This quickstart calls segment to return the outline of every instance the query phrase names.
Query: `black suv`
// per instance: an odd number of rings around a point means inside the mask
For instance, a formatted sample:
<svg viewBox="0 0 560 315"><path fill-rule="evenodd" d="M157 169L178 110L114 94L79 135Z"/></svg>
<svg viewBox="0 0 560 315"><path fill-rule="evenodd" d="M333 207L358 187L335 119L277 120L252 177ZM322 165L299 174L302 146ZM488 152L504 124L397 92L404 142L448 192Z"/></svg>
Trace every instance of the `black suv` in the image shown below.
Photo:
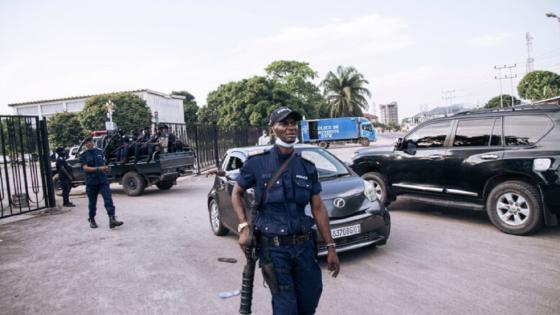
<svg viewBox="0 0 560 315"><path fill-rule="evenodd" d="M557 226L560 213L560 105L532 105L499 110L469 111L449 117L430 120L418 126L403 138L399 138L394 147L382 147L357 150L352 159L351 168L374 185L379 200L388 205L397 195L408 194L420 201L446 206L450 205L486 211L493 224L503 232L519 235L525 235L536 231L544 224Z"/></svg>

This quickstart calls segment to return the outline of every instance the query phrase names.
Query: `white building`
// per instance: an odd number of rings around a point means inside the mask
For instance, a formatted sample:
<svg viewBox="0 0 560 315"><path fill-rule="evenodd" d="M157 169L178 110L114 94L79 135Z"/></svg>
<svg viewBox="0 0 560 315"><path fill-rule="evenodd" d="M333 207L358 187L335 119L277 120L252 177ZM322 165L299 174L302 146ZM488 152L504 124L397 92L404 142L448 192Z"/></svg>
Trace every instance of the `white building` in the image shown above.
<svg viewBox="0 0 560 315"><path fill-rule="evenodd" d="M379 105L380 109L380 115L381 121L382 123L387 125L392 123L396 125L400 124L399 123L398 114L398 103L396 102L392 102L388 104L381 104Z"/></svg>
<svg viewBox="0 0 560 315"><path fill-rule="evenodd" d="M126 93L131 93L136 95L145 100L152 114L154 121L157 112L158 122L179 123L184 123L183 104L184 96L176 95L172 95L147 89L142 90L126 91ZM14 109L14 115L30 115L48 118L56 113L67 111L68 112L79 112L84 108L86 100L91 97L104 94L98 94L94 95L90 95L47 100L7 104Z"/></svg>

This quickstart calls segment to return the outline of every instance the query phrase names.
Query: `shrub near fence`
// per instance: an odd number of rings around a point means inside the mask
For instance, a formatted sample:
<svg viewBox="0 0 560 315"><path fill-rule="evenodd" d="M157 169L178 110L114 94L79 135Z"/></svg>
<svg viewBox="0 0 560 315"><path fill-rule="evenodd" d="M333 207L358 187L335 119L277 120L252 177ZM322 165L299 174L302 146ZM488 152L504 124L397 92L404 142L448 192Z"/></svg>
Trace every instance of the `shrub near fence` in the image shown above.
<svg viewBox="0 0 560 315"><path fill-rule="evenodd" d="M195 166L197 173L213 167L219 167L221 160L229 148L256 145L259 137L262 135L262 130L267 127L236 126L231 127L203 124L190 125L173 123L165 123L176 136L180 140L192 148L196 155L196 164Z"/></svg>

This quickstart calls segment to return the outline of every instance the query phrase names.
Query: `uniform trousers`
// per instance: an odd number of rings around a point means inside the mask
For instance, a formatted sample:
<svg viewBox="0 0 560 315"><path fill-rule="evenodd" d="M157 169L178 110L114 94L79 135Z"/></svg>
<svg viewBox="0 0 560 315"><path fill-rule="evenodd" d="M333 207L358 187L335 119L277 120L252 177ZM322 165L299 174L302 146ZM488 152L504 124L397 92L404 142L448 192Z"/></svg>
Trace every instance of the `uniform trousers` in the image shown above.
<svg viewBox="0 0 560 315"><path fill-rule="evenodd" d="M94 218L96 214L97 201L98 193L102 195L104 201L104 205L108 215L113 217L115 214L115 208L113 202L109 185L106 181L105 183L94 184L90 184L86 185L86 191L88 198L89 202L88 207L89 205L89 218L92 219Z"/></svg>
<svg viewBox="0 0 560 315"><path fill-rule="evenodd" d="M322 280L321 271L315 256L313 240L308 240L300 244L291 245L269 246L265 245L259 246L258 254L261 267L264 262L271 261L276 274L277 281L279 286L279 292L272 294L273 315L307 315L314 314L322 292Z"/></svg>

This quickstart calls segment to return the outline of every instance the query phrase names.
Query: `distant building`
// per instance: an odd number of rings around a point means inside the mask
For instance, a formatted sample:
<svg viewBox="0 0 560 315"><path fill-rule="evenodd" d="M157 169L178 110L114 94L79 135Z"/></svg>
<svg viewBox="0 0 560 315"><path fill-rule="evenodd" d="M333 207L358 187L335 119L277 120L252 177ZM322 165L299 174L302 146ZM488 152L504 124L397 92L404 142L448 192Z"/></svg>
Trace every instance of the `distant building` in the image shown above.
<svg viewBox="0 0 560 315"><path fill-rule="evenodd" d="M398 106L397 102L392 102L388 104L380 104L380 115L381 121L382 123L387 125L391 123L396 124L394 125L399 125L398 110Z"/></svg>
<svg viewBox="0 0 560 315"><path fill-rule="evenodd" d="M134 94L145 100L152 114L155 122L157 112L157 118L159 122L180 123L184 123L183 104L184 96L172 95L147 89L128 91L124 92ZM36 101L7 104L14 109L14 115L29 115L43 117L49 117L60 112L79 112L84 108L86 100L91 97L110 93L90 95Z"/></svg>

